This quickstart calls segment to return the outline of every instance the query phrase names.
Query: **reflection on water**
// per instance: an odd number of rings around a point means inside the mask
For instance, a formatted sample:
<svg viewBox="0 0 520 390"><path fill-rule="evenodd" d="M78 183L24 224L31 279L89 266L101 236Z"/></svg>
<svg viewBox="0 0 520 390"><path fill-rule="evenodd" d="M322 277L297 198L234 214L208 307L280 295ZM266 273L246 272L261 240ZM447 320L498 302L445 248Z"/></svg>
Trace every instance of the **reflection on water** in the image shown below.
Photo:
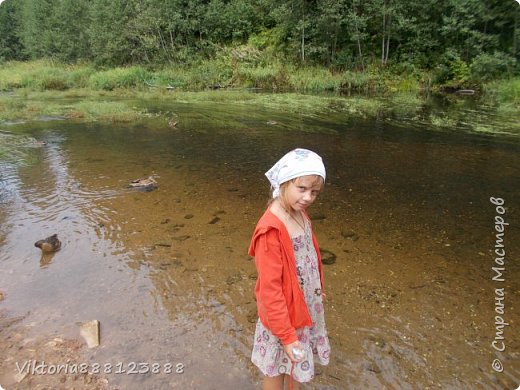
<svg viewBox="0 0 520 390"><path fill-rule="evenodd" d="M12 313L29 313L27 320L37 324L34 331L77 336L77 324L98 318L102 325L101 347L85 352L85 361L111 364L138 362L183 365L182 374L108 375L110 383L125 388L254 388L261 379L249 359L256 315L253 291L256 275L253 263L246 253L251 232L266 203L269 185L262 174L285 152L297 146L311 148L323 156L328 170L327 189L310 211L321 247L337 254L337 263L326 266L327 320L333 351L330 366L320 369L312 388L477 388L507 388L520 381L519 341L513 337L520 316L513 304L520 292L518 264L512 261L518 253L518 230L512 222L506 237L508 255L506 288L506 319L513 325L505 331L508 349L500 355L493 351L495 282L491 279L494 209L489 202L490 195L506 198L508 220L518 221L519 146L492 138L414 131L413 124L391 126L388 122L350 120L347 125L330 118L303 119L297 115L276 116L266 110L252 112L231 107L182 105L170 108L180 117L178 130L164 127L81 125L66 123L47 123L37 130L26 125L25 131L48 144L31 152L36 157L31 165L2 165L0 216L0 283L8 298L1 304ZM59 252L44 259L32 243L56 232L64 244ZM130 180L157 173L158 189L147 194L126 188ZM503 374L494 374L490 363L498 355L507 367ZM228 119L243 124L238 128L226 128ZM266 124L270 114L280 125Z"/></svg>

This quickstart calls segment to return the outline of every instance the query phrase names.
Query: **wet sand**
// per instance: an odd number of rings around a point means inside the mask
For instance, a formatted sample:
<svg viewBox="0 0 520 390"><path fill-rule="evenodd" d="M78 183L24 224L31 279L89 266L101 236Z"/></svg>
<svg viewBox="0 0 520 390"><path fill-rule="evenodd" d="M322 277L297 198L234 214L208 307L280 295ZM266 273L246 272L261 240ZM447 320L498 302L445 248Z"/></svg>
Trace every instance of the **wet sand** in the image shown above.
<svg viewBox="0 0 520 390"><path fill-rule="evenodd" d="M13 373L13 359L47 359L44 344L57 338L72 343L63 356L80 362L112 364L111 372L94 375L90 386L131 389L196 388L258 388L261 378L249 360L256 315L253 291L256 275L253 261L246 255L251 233L265 207L269 188L263 173L285 152L300 145L322 154L329 172L325 191L309 211L321 247L338 255L335 264L325 265L326 319L332 347L331 365L320 368L310 389L384 388L509 389L520 382L519 310L516 306L520 294L518 261L519 145L491 138L415 131L364 120L348 124L320 122L331 130L328 134L308 132L307 120L290 116L285 120L299 121L306 131L281 131L265 124L265 118L238 112L248 126L239 132L187 123L174 130L153 125L108 128L101 125L49 124L27 132L48 144L34 151L37 162L23 167L6 166L2 171L3 194L0 210L0 289L6 297L0 304L3 318L2 338L10 340L12 352L0 364L0 379ZM505 198L507 226L505 240L507 258L504 282L492 281L495 207L488 200L492 196ZM491 345L495 335L495 288L505 288L506 350L499 354ZM83 345L78 324L94 319L101 321L101 347L89 350ZM61 251L42 262L33 241L57 232L64 243ZM131 179L157 173L158 190L138 193L125 187ZM133 362L157 364L159 373L115 374L116 367L130 369ZM49 378L31 376L12 388L31 388ZM490 366L495 357L502 360L505 372L497 373ZM165 368L180 366L182 372L165 373ZM12 332L23 334L12 340Z"/></svg>

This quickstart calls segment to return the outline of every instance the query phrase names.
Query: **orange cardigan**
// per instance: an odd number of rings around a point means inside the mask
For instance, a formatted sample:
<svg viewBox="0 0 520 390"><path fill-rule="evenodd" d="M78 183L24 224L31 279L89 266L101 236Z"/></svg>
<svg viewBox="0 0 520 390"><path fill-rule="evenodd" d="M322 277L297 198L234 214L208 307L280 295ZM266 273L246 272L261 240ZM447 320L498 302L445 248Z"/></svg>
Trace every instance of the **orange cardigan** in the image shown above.
<svg viewBox="0 0 520 390"><path fill-rule="evenodd" d="M304 295L299 285L296 269L296 262L290 236L283 222L275 215L268 208L258 222L251 241L248 253L255 258L258 277L255 288L255 292L259 317L264 326L268 329L286 345L297 341L296 330L305 326L312 327L313 323L305 301ZM317 254L321 285L323 292L323 277L321 257L315 235L312 233L313 243Z"/></svg>

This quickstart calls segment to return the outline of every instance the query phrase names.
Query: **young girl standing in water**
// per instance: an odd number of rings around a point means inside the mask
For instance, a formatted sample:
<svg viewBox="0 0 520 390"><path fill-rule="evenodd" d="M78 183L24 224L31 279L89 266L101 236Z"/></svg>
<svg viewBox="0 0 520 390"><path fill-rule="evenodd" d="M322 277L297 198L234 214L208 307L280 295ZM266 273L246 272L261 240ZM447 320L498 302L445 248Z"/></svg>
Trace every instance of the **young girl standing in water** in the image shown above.
<svg viewBox="0 0 520 390"><path fill-rule="evenodd" d="M299 382L309 382L314 376L314 360L325 366L329 362L330 346L325 327L323 307L323 276L320 252L306 209L312 204L323 187L326 175L321 157L308 149L296 149L283 156L266 174L273 188L272 200L256 226L249 249L249 255L254 257L258 275L255 290L259 318L256 328L251 361L264 373L263 389L283 389L285 382L295 389L299 389Z"/></svg>

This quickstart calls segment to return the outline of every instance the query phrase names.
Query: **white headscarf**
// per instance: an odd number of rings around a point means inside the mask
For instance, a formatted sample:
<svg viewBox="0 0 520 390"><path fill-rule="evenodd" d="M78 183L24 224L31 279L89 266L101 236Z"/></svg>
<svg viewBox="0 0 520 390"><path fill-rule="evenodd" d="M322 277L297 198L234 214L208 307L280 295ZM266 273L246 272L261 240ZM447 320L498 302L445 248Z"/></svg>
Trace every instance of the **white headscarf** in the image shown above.
<svg viewBox="0 0 520 390"><path fill-rule="evenodd" d="M326 173L324 165L320 156L310 150L298 148L291 151L285 155L268 171L265 174L270 182L273 189L273 198L279 197L280 191L280 185L290 180L301 176L310 175L320 175L325 181Z"/></svg>

